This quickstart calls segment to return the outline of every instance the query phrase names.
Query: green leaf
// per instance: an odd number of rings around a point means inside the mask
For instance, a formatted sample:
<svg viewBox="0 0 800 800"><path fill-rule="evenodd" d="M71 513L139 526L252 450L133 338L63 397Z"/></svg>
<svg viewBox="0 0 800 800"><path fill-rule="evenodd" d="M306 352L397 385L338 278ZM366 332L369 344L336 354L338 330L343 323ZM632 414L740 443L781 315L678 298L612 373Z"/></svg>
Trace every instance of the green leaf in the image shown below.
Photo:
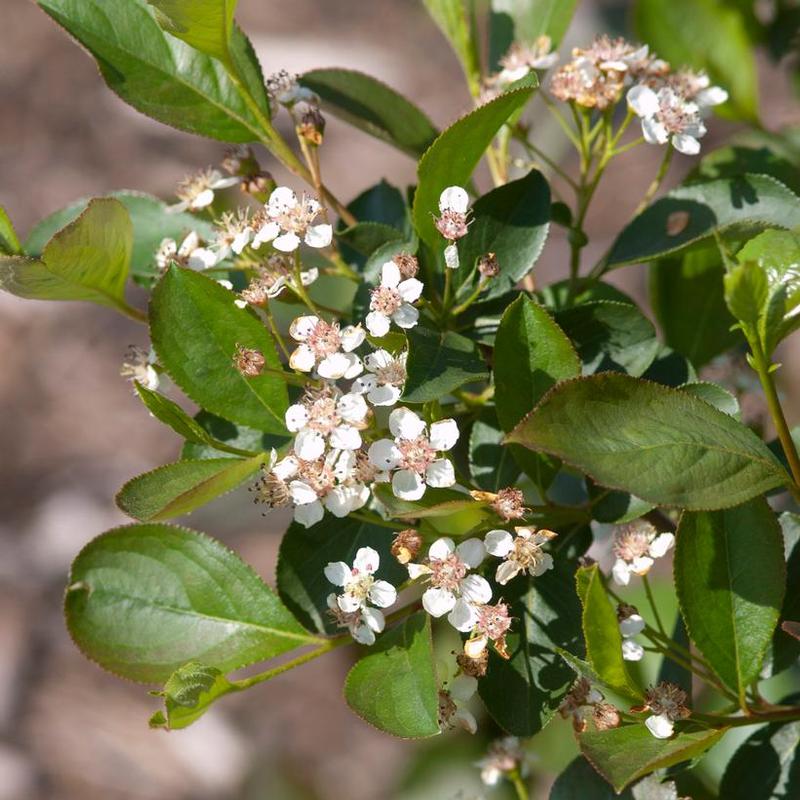
<svg viewBox="0 0 800 800"><path fill-rule="evenodd" d="M480 696L493 719L506 731L517 736L531 736L538 732L552 717L574 681L572 670L562 661L557 651L560 647L581 652L581 618L580 605L573 590L575 563L562 558L555 558L555 568L536 578L518 578L503 589L502 598L511 605L510 612L515 622L507 637L510 660L504 660L492 651L487 675L479 681Z"/></svg>
<svg viewBox="0 0 800 800"><path fill-rule="evenodd" d="M354 250L360 255L369 256L380 247L392 242L404 239L404 234L395 228L382 223L372 222L360 222L350 227L339 231L336 235L338 240Z"/></svg>
<svg viewBox="0 0 800 800"><path fill-rule="evenodd" d="M378 729L402 738L424 738L439 734L438 713L438 688L434 665L430 623L430 617L423 612L418 612L391 630L384 633L350 671L345 682L344 691L346 702L359 716Z"/></svg>
<svg viewBox="0 0 800 800"><path fill-rule="evenodd" d="M682 391L687 392L701 399L737 420L740 418L740 410L737 398L727 390L716 384L700 381L683 384L679 387Z"/></svg>
<svg viewBox="0 0 800 800"><path fill-rule="evenodd" d="M664 58L677 66L686 65L707 71L714 82L724 87L730 93L730 100L724 108L730 116L750 122L758 122L758 78L753 47L742 15L725 0L640 0L636 4L635 24L639 36Z"/></svg>
<svg viewBox="0 0 800 800"><path fill-rule="evenodd" d="M796 156L774 146L772 142L745 139L737 142L740 137L735 137L731 143L705 154L688 178L692 181L734 177L746 173L769 175L775 178L796 193L800 192L800 177L797 169Z"/></svg>
<svg viewBox="0 0 800 800"><path fill-rule="evenodd" d="M555 456L580 469L602 485L629 492L649 502L695 510L715 509L737 505L787 482L788 476L766 446L752 431L723 412L687 393L624 375L609 373L567 381L554 388L507 439Z"/></svg>
<svg viewBox="0 0 800 800"><path fill-rule="evenodd" d="M766 651L775 630L784 595L786 572L781 531L774 513L762 497L746 504L716 512L683 513L678 527L674 560L675 584L681 610L691 638L706 658L716 674L744 700L745 689L758 677Z"/></svg>
<svg viewBox="0 0 800 800"><path fill-rule="evenodd" d="M628 725L602 732L590 731L578 736L582 753L602 776L608 780L618 794L636 780L658 769L662 769L697 757L703 754L723 737L727 729L698 729L687 722L676 725L676 733L671 739L656 739L644 725Z"/></svg>
<svg viewBox="0 0 800 800"><path fill-rule="evenodd" d="M674 190L654 203L631 222L616 239L607 262L610 268L649 261L677 252L694 243L709 239L717 231L722 232L732 229L741 234L770 227L791 229L800 225L800 199L782 184L767 175L749 175L690 184Z"/></svg>
<svg viewBox="0 0 800 800"><path fill-rule="evenodd" d="M168 730L176 730L188 727L206 712L212 703L224 695L239 690L237 686L229 681L219 669L193 661L182 666L171 675L165 684L163 691L151 693L164 698L165 713L157 712L150 720L150 727L162 727Z"/></svg>
<svg viewBox="0 0 800 800"><path fill-rule="evenodd" d="M419 108L389 86L366 74L354 70L338 69L318 69L307 72L300 77L300 83L315 92L321 99L323 109L375 137L387 142L416 159L422 156L439 134L430 120Z"/></svg>
<svg viewBox="0 0 800 800"><path fill-rule="evenodd" d="M402 400L409 403L422 403L441 398L462 385L488 378L488 370L473 341L453 331L438 331L419 325L408 330L406 335L408 340L407 377Z"/></svg>
<svg viewBox="0 0 800 800"><path fill-rule="evenodd" d="M226 673L313 641L256 573L228 548L208 536L184 528L160 524L135 524L106 532L86 545L72 565L64 607L70 634L83 653L109 671L139 682L162 682L188 661L197 660Z"/></svg>
<svg viewBox="0 0 800 800"><path fill-rule="evenodd" d="M583 375L609 371L623 372L637 377L644 373L656 357L660 347L653 324L634 305L604 300L590 302L556 313L557 323L572 341L581 360Z"/></svg>
<svg viewBox="0 0 800 800"><path fill-rule="evenodd" d="M678 387L690 382L697 380L697 373L691 363L681 354L664 345L660 349L656 358L649 368L641 377L667 386Z"/></svg>
<svg viewBox="0 0 800 800"><path fill-rule="evenodd" d="M629 493L613 491L597 486L592 482L588 481L588 490L590 499L592 503L591 511L593 519L599 522L610 524L621 524L637 519L652 510L653 505Z"/></svg>
<svg viewBox="0 0 800 800"><path fill-rule="evenodd" d="M232 457L239 455L249 456L258 452L268 452L273 448L279 448L290 440L287 434L278 436L231 422L227 420L201 410L193 419L210 438L210 442L206 444L194 443L188 440L182 449L181 458L192 460L211 458Z"/></svg>
<svg viewBox="0 0 800 800"><path fill-rule="evenodd" d="M439 196L444 189L452 185L465 185L492 139L510 116L522 108L533 94L535 87L530 86L510 91L483 105L458 120L443 132L426 151L418 166L418 186L414 197L413 216L415 227L421 239L432 248L444 251L444 241L436 229L433 219L439 212Z"/></svg>
<svg viewBox="0 0 800 800"><path fill-rule="evenodd" d="M482 301L497 297L513 289L517 282L531 271L543 249L549 230L550 189L547 182L539 171L533 170L524 177L494 189L479 199L473 206L473 218L466 236L459 241L460 266L456 278L456 285L463 285L471 276L478 259L489 253L495 253L500 269L499 274L493 278L481 297ZM464 287L471 294L472 288Z"/></svg>
<svg viewBox="0 0 800 800"><path fill-rule="evenodd" d="M437 517L443 517L472 508L481 509L482 505L472 498L470 494L454 489L427 489L423 497L418 501L403 500L394 496L390 485L385 483L374 484L373 491L374 497L386 508L390 517L400 519L411 519Z"/></svg>
<svg viewBox="0 0 800 800"><path fill-rule="evenodd" d="M239 456L246 456L255 455L258 449L254 450L244 450L215 439L193 418L188 415L178 404L159 393L149 389L136 381L135 388L142 401L152 415L171 428L189 442L200 444L231 454Z"/></svg>
<svg viewBox="0 0 800 800"><path fill-rule="evenodd" d="M492 26L510 25L513 34L503 52L513 41L532 43L540 36L546 35L551 38L554 50L557 48L569 26L577 4L577 0L491 0Z"/></svg>
<svg viewBox="0 0 800 800"><path fill-rule="evenodd" d="M781 621L800 620L800 514L785 512L778 517L783 534L787 576L786 583L786 592L780 616ZM772 674L776 674L792 666L800 657L800 641L790 636L780 628L775 631L772 646Z"/></svg>
<svg viewBox="0 0 800 800"><path fill-rule="evenodd" d="M133 191L118 191L107 196L120 201L128 211L133 227L133 247L131 257L131 277L135 282L150 287L158 275L158 269L155 262L155 253L164 238L174 239L179 244L188 233L195 231L205 242L214 238L213 224L189 212L167 212L167 205L156 197ZM90 202L89 198L79 200L41 220L30 232L25 243L25 251L32 256L40 256L47 243L55 233L78 217L86 208Z"/></svg>
<svg viewBox="0 0 800 800"><path fill-rule="evenodd" d="M469 456L470 474L477 485L483 490L496 492L500 489L515 484L521 470L511 455L511 448L503 444L504 434L500 428L493 409L485 408L472 427L469 443Z"/></svg>
<svg viewBox="0 0 800 800"><path fill-rule="evenodd" d="M263 453L245 459L220 458L193 461L184 460L162 466L132 479L122 487L116 497L118 507L133 518L145 522L155 522L167 520L188 513L235 488L258 471L267 457Z"/></svg>
<svg viewBox="0 0 800 800"><path fill-rule="evenodd" d="M237 0L147 0L156 10L156 18L163 29L185 42L197 50L225 62L229 60L229 45L234 25L233 21Z"/></svg>
<svg viewBox="0 0 800 800"><path fill-rule="evenodd" d="M470 86L474 88L478 86L481 72L480 59L476 37L477 33L474 29L474 0L423 0L424 5L453 49L461 64Z"/></svg>
<svg viewBox="0 0 800 800"><path fill-rule="evenodd" d="M620 796L612 788L595 770L585 758L577 756L556 779L549 794L549 800L615 800L619 797L623 800L635 800L630 790L625 790Z"/></svg>
<svg viewBox="0 0 800 800"><path fill-rule="evenodd" d="M769 285L766 273L757 263L750 262L735 265L724 277L725 300L731 314L742 323L746 332L749 337L758 336L758 329L767 304L769 293Z"/></svg>
<svg viewBox="0 0 800 800"><path fill-rule="evenodd" d="M703 366L716 356L742 342L741 332L731 329L735 321L728 310L723 294L723 280L724 270L716 243L689 249L685 254L658 260L651 264L649 275L651 304L667 344L687 357L697 367Z"/></svg>
<svg viewBox="0 0 800 800"><path fill-rule="evenodd" d="M394 533L389 529L349 518L336 519L327 514L322 521L307 529L294 522L282 538L278 555L277 584L279 594L284 603L307 629L320 633L333 634L341 633L328 612L327 596L338 590L324 575L324 568L330 562L343 561L351 565L359 548L367 546L376 550L381 558L377 576L396 586L407 580L407 572L390 553Z"/></svg>
<svg viewBox="0 0 800 800"><path fill-rule="evenodd" d="M255 113L220 61L200 52L162 30L155 18L155 12L146 0L38 0L38 4L93 55L108 86L123 100L144 114L178 129L229 142L254 142L268 133L263 124L269 117L269 108L258 61L248 39L234 26L230 46L230 53L248 93L253 96L260 113Z"/></svg>
<svg viewBox="0 0 800 800"><path fill-rule="evenodd" d="M267 373L251 378L245 377L234 367L233 360L237 345L258 350L265 356L267 369L280 371L282 368L270 336L263 324L251 313L234 305L234 295L208 276L172 266L157 285L152 296L150 309L151 339L160 361L178 386L193 400L209 411L231 420L272 433L286 433L283 416L288 404L286 385L280 377Z"/></svg>
<svg viewBox="0 0 800 800"><path fill-rule="evenodd" d="M688 697L693 697L693 674L690 670L666 656L662 657L657 679L659 683L663 681L675 684L685 691ZM685 623L678 610L672 632L671 640L688 651L692 648Z"/></svg>
<svg viewBox="0 0 800 800"><path fill-rule="evenodd" d="M23 251L12 222L5 208L0 205L0 252L9 255L19 255Z"/></svg>
<svg viewBox="0 0 800 800"><path fill-rule="evenodd" d="M727 764L720 786L720 798L727 800L785 800L800 796L800 722L794 721L787 723L774 723L760 728L741 744ZM791 700L796 705L799 699L796 695Z"/></svg>
<svg viewBox="0 0 800 800"><path fill-rule="evenodd" d="M93 199L78 218L54 235L45 246L40 260L13 256L0 256L0 287L11 293L28 299L89 301L110 307L127 314L133 312L124 300L124 288L130 266L133 238L131 222L125 207L117 199Z"/></svg>
<svg viewBox="0 0 800 800"><path fill-rule="evenodd" d="M615 608L605 587L598 565L594 564L590 567L581 567L576 574L579 595L583 607L582 624L587 660L604 685L610 688L616 693L634 701L641 701L643 694L629 673L626 663L622 656L622 640Z"/></svg>

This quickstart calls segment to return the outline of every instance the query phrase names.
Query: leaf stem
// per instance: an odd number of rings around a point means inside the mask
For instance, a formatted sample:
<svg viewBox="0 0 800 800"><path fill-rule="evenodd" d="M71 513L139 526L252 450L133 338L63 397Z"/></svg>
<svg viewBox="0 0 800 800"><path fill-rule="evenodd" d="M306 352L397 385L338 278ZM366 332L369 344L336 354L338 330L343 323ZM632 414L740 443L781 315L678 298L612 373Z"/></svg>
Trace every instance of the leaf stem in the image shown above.
<svg viewBox="0 0 800 800"><path fill-rule="evenodd" d="M397 531L404 530L407 526L402 525L385 520L376 514L374 514L367 512L358 512L354 511L347 515L351 518L367 523Z"/></svg>
<svg viewBox="0 0 800 800"><path fill-rule="evenodd" d="M740 727L775 722L788 722L800 720L800 707L790 707L763 713L753 712L746 715L728 716L693 712L690 718L716 727Z"/></svg>
<svg viewBox="0 0 800 800"><path fill-rule="evenodd" d="M508 779L515 789L518 800L529 800L529 793L518 768L516 768L507 773Z"/></svg>
<svg viewBox="0 0 800 800"><path fill-rule="evenodd" d="M319 310L311 299L302 282L302 265L299 250L294 250L294 267L293 284L292 289L295 293L314 315L320 316Z"/></svg>

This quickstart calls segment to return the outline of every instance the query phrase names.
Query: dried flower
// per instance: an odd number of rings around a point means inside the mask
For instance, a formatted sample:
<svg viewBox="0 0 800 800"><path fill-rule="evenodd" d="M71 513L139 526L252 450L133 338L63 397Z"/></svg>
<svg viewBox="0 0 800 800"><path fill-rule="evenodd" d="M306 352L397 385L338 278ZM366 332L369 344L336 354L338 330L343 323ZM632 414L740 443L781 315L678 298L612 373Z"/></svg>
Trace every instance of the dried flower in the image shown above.
<svg viewBox="0 0 800 800"><path fill-rule="evenodd" d="M614 706L605 702L598 702L593 707L592 715L595 726L598 731L604 731L619 727L621 723L621 716L619 710Z"/></svg>
<svg viewBox="0 0 800 800"><path fill-rule="evenodd" d="M560 716L565 719L572 717L573 729L579 733L584 732L587 726L586 717L586 707L593 707L604 700L602 693L592 687L586 678L579 678L565 697L558 709Z"/></svg>
<svg viewBox="0 0 800 800"><path fill-rule="evenodd" d="M486 651L488 643L491 641L499 655L507 660L510 656L506 646L505 636L513 623L509 613L509 606L501 601L494 605L487 604L475 606L476 620L471 636L464 645L464 653L471 658L478 658Z"/></svg>
<svg viewBox="0 0 800 800"><path fill-rule="evenodd" d="M654 737L661 739L670 738L674 731L674 722L687 717L692 713L686 705L688 697L686 692L678 686L672 683L662 681L654 687L650 687L645 693L645 705L630 709L634 712L650 710L653 714L645 720L645 725Z"/></svg>
<svg viewBox="0 0 800 800"><path fill-rule="evenodd" d="M485 676L488 666L488 649L484 648L476 657L472 657L463 651L457 654L456 659L457 663L463 674L477 678Z"/></svg>
<svg viewBox="0 0 800 800"><path fill-rule="evenodd" d="M439 694L439 724L442 731L459 727L473 735L477 730L477 721L466 705L474 695L477 689L477 681L474 677L466 675L459 675L452 680L449 689L440 689Z"/></svg>
<svg viewBox="0 0 800 800"><path fill-rule="evenodd" d="M297 131L298 135L314 146L318 146L322 144L325 127L325 119L317 107L312 106L304 112L297 127Z"/></svg>
<svg viewBox="0 0 800 800"><path fill-rule="evenodd" d="M397 266L403 279L415 278L419 269L419 263L417 258L413 255L404 252L394 256L392 259Z"/></svg>
<svg viewBox="0 0 800 800"><path fill-rule="evenodd" d="M401 565L405 565L414 560L417 556L422 545L422 537L416 529L406 529L397 533L394 538L391 547L391 553Z"/></svg>
<svg viewBox="0 0 800 800"><path fill-rule="evenodd" d="M493 555L505 560L497 567L496 581L503 586L521 572L537 577L553 567L553 560L551 555L542 550L542 545L555 538L558 534L545 529L538 530L531 528L517 528L515 537L505 530L497 529L487 532L485 539L486 550Z"/></svg>
<svg viewBox="0 0 800 800"><path fill-rule="evenodd" d="M477 269L481 276L488 279L496 277L500 272L500 266L495 253L491 252L481 257L478 261Z"/></svg>
<svg viewBox="0 0 800 800"><path fill-rule="evenodd" d="M513 519L523 518L527 510L524 505L525 499L522 491L513 487L508 487L499 490L490 503L491 507L500 518L507 522Z"/></svg>
<svg viewBox="0 0 800 800"><path fill-rule="evenodd" d="M259 351L255 349L247 348L240 344L237 344L233 359L234 366L243 375L247 377L256 377L261 374L266 363L264 355Z"/></svg>

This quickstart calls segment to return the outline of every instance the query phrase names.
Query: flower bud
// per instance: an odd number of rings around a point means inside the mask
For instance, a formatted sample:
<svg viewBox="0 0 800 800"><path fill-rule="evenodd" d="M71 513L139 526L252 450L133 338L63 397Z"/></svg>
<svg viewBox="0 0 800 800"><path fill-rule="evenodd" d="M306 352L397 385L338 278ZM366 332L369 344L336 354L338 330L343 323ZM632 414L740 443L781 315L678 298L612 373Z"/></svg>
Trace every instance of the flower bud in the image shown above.
<svg viewBox="0 0 800 800"><path fill-rule="evenodd" d="M485 278L493 278L497 276L501 270L495 253L491 252L481 257L478 262L478 272Z"/></svg>
<svg viewBox="0 0 800 800"><path fill-rule="evenodd" d="M402 278L405 279L416 277L419 267L418 259L414 256L408 253L403 252L395 255L392 259L400 271Z"/></svg>
<svg viewBox="0 0 800 800"><path fill-rule="evenodd" d="M265 365L265 356L259 351L254 349L246 348L241 345L237 345L236 351L233 357L233 362L237 370L243 375L247 377L255 377L260 375Z"/></svg>
<svg viewBox="0 0 800 800"><path fill-rule="evenodd" d="M314 146L320 146L323 140L325 127L325 120L318 108L312 106L308 108L302 116L297 129L298 135Z"/></svg>

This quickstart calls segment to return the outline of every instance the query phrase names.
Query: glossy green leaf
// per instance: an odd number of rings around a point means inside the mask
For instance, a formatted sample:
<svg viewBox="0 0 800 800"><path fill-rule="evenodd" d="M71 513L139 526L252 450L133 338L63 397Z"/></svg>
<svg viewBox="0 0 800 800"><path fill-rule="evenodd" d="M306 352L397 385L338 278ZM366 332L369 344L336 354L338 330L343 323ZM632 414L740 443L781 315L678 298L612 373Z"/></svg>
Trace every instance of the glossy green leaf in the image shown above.
<svg viewBox="0 0 800 800"><path fill-rule="evenodd" d="M511 448L503 444L504 435L498 423L493 409L486 408L472 426L469 443L469 457L470 473L474 481L481 489L494 492L514 484L521 470L511 455Z"/></svg>
<svg viewBox="0 0 800 800"><path fill-rule="evenodd" d="M594 564L590 567L579 568L576 578L579 596L583 607L582 624L587 660L604 685L610 688L616 693L634 701L641 701L642 693L629 673L627 665L622 656L622 641L616 610L606 589L598 565Z"/></svg>
<svg viewBox="0 0 800 800"><path fill-rule="evenodd" d="M748 137L734 136L730 143L711 151L704 155L689 176L689 180L706 180L720 178L729 178L747 173L769 175L775 178L796 193L800 192L800 182L795 155L790 153L772 141L764 140L752 140Z"/></svg>
<svg viewBox="0 0 800 800"><path fill-rule="evenodd" d="M133 311L124 300L124 287L130 267L133 233L130 218L124 206L117 199L94 199L78 218L55 234L44 247L41 258L35 259L12 256L0 256L0 288L23 298L46 300L75 300L90 301L127 313Z"/></svg>
<svg viewBox="0 0 800 800"><path fill-rule="evenodd" d="M582 363L582 374L610 371L622 372L638 377L647 370L659 351L660 347L653 324L633 305L611 301L593 301L556 313L556 322L572 342Z"/></svg>
<svg viewBox="0 0 800 800"><path fill-rule="evenodd" d="M491 0L492 26L510 25L513 35L508 44L514 41L532 43L540 36L547 35L552 41L554 49L558 47L569 26L577 4L577 0Z"/></svg>
<svg viewBox="0 0 800 800"><path fill-rule="evenodd" d="M625 790L621 795L617 794L606 780L602 778L585 758L577 756L556 779L550 791L549 800L615 800L619 798L623 800L635 800L630 790Z"/></svg>
<svg viewBox="0 0 800 800"><path fill-rule="evenodd" d="M481 157L495 135L512 114L518 111L528 102L534 91L534 85L510 91L483 105L458 120L443 132L426 151L418 166L418 186L414 197L413 216L416 229L421 239L431 247L443 251L444 241L436 229L433 219L439 212L439 198L442 191L450 185L466 185Z"/></svg>
<svg viewBox="0 0 800 800"><path fill-rule="evenodd" d="M622 524L638 518L649 512L653 508L652 504L626 492L612 491L596 485L592 481L587 481L589 496L592 502L592 518L597 521L609 524Z"/></svg>
<svg viewBox="0 0 800 800"><path fill-rule="evenodd" d="M687 722L676 725L676 733L671 739L656 739L644 725L628 725L602 732L590 731L579 736L579 743L583 754L600 774L620 793L636 780L656 770L689 760L703 754L723 737L727 729L698 729Z"/></svg>
<svg viewBox="0 0 800 800"><path fill-rule="evenodd" d="M182 449L181 458L193 460L210 458L233 457L240 455L248 456L260 452L268 452L273 448L278 448L289 442L289 433L280 436L268 433L235 423L201 410L193 419L202 430L210 437L210 441L205 444L186 441Z"/></svg>
<svg viewBox="0 0 800 800"><path fill-rule="evenodd" d="M715 231L723 232L733 229L740 234L776 227L790 229L800 225L800 199L781 183L767 175L749 175L690 184L674 190L654 203L631 222L616 239L607 261L611 268L652 260L677 252L690 245L711 238Z"/></svg>
<svg viewBox="0 0 800 800"><path fill-rule="evenodd" d="M380 81L364 73L347 69L317 69L304 73L300 78L300 83L313 91L320 97L323 109L375 137L387 142L414 158L419 158L437 137L438 132L424 112L396 91Z"/></svg>
<svg viewBox="0 0 800 800"><path fill-rule="evenodd" d="M800 720L786 723L774 723L760 728L741 744L727 764L720 786L720 798L726 800L786 800L800 796ZM800 697L787 698L795 705L800 701Z"/></svg>
<svg viewBox="0 0 800 800"><path fill-rule="evenodd" d="M777 623L785 591L785 567L782 535L775 515L763 497L746 504L716 512L684 513L678 527L674 560L675 585L682 613L691 638L706 658L716 674L743 699L748 686L758 677L764 657Z"/></svg>
<svg viewBox="0 0 800 800"><path fill-rule="evenodd" d="M460 267L455 277L456 285L460 285L472 278L464 287L464 294L472 293L472 284L481 278L474 271L477 260L489 253L495 253L501 272L491 280L481 299L485 300L500 296L513 289L517 282L532 270L544 246L549 229L550 190L547 182L540 172L533 170L524 177L494 189L477 200L473 207L473 214L467 235L459 241Z"/></svg>
<svg viewBox="0 0 800 800"><path fill-rule="evenodd" d="M724 87L730 93L730 100L725 107L731 116L751 122L758 121L758 79L754 51L742 15L726 0L640 0L636 4L635 23L639 36L664 58L676 66L685 65L708 71L714 82Z"/></svg>
<svg viewBox="0 0 800 800"><path fill-rule="evenodd" d="M386 224L367 221L369 222L360 222L348 228L338 231L336 235L339 242L354 250L362 256L370 256L374 251L390 242L404 240L404 233Z"/></svg>
<svg viewBox="0 0 800 800"><path fill-rule="evenodd" d="M434 666L432 642L429 616L423 612L418 612L382 635L350 671L345 682L344 692L347 703L359 716L378 729L402 738L425 738L439 733L438 714L438 685Z"/></svg>
<svg viewBox="0 0 800 800"><path fill-rule="evenodd" d="M209 411L237 422L272 433L285 433L283 416L288 404L286 385L280 376L265 373L253 378L244 377L233 365L237 345L261 351L270 370L282 370L271 337L262 323L249 311L235 306L233 294L208 276L172 266L155 288L150 305L151 338L160 361L178 386L193 400Z"/></svg>
<svg viewBox="0 0 800 800"><path fill-rule="evenodd" d="M700 381L683 384L679 389L701 399L737 420L740 418L740 410L737 398L727 390L717 384Z"/></svg>
<svg viewBox="0 0 800 800"><path fill-rule="evenodd" d="M72 566L64 605L70 635L85 655L111 672L141 682L164 682L177 669L193 659L226 672L272 657L312 641L261 578L232 551L206 535L180 527L158 524L140 524L114 529L93 540L80 552Z"/></svg>
<svg viewBox="0 0 800 800"><path fill-rule="evenodd" d="M189 662L174 672L166 682L163 691L151 693L164 698L164 712L156 712L150 720L150 726L154 728L162 727L168 730L176 730L186 728L198 719L207 711L211 704L224 695L237 690L237 686L229 681L219 669L196 662Z"/></svg>
<svg viewBox="0 0 800 800"><path fill-rule="evenodd" d="M461 64L468 81L472 87L477 87L481 71L477 39L478 32L474 28L474 0L423 0L424 5L453 49Z"/></svg>
<svg viewBox="0 0 800 800"><path fill-rule="evenodd" d="M311 631L330 634L341 634L329 613L327 596L340 590L328 581L324 574L324 568L330 562L343 561L351 565L359 547L373 547L379 554L381 560L376 576L397 586L408 578L407 572L391 554L390 549L394 534L391 530L350 518L340 519L327 515L318 523L308 529L294 522L282 538L278 557L277 574L277 587L282 600L302 624Z"/></svg>
<svg viewBox="0 0 800 800"><path fill-rule="evenodd" d="M605 300L635 305L634 300L615 286L601 281L591 281L581 286L574 292L570 292L570 280L562 280L537 289L536 296L544 306L554 313L589 302Z"/></svg>
<svg viewBox="0 0 800 800"><path fill-rule="evenodd" d="M116 497L117 506L134 519L146 522L164 521L188 513L235 488L252 476L260 469L266 457L263 453L246 459L219 458L193 461L184 460L162 466L132 479L122 487Z"/></svg>
<svg viewBox="0 0 800 800"><path fill-rule="evenodd" d="M229 142L253 142L268 133L269 108L258 61L248 39L234 26L230 45L230 54L247 92L254 98L259 114L248 104L242 91L229 76L223 64L162 30L155 18L155 10L144 0L37 0L38 4L84 46L96 58L104 80L120 98L144 114L179 129Z"/></svg>
<svg viewBox="0 0 800 800"><path fill-rule="evenodd" d="M9 255L16 255L21 254L22 250L20 242L10 218L4 207L0 206L0 252Z"/></svg>
<svg viewBox="0 0 800 800"><path fill-rule="evenodd" d="M687 393L623 375L608 373L565 382L553 389L510 435L508 440L557 457L578 468L604 486L627 491L649 502L693 510L716 509L737 505L785 483L789 477L763 442L748 428L707 403Z"/></svg>
<svg viewBox="0 0 800 800"><path fill-rule="evenodd" d="M163 239L168 238L175 240L179 244L193 230L205 241L210 241L214 235L213 225L209 221L188 212L167 212L167 204L155 197L135 191L119 191L107 195L120 201L128 211L133 227L133 247L131 257L131 276L134 281L149 287L158 275L158 269L155 262L155 254ZM88 207L89 199L81 199L46 217L36 224L25 241L25 250L30 255L39 257L47 243L55 233L78 217Z"/></svg>
<svg viewBox="0 0 800 800"><path fill-rule="evenodd" d="M225 62L229 57L229 44L233 31L233 21L237 0L147 0L156 10L156 18L163 29L182 40L197 50Z"/></svg>
<svg viewBox="0 0 800 800"><path fill-rule="evenodd" d="M740 263L732 267L724 276L725 301L731 314L742 324L747 336L751 339L759 336L760 323L764 314L769 295L769 282L765 271L757 263Z"/></svg>
<svg viewBox="0 0 800 800"><path fill-rule="evenodd" d="M421 403L439 399L462 385L486 379L488 375L488 369L472 340L452 331L438 331L419 325L407 331L408 346L407 375L403 396L404 401L410 403Z"/></svg>
<svg viewBox="0 0 800 800"><path fill-rule="evenodd" d="M407 237L410 233L410 209L402 191L382 178L380 181L362 192L348 204L348 208L358 220L363 221L377 222L403 232Z"/></svg>
<svg viewBox="0 0 800 800"><path fill-rule="evenodd" d="M651 304L667 345L684 355L697 367L701 367L721 353L743 342L741 332L731 329L735 322L726 305L723 292L724 269L716 242L697 248L692 248L685 253L652 262L649 274Z"/></svg>
<svg viewBox="0 0 800 800"><path fill-rule="evenodd" d="M509 660L504 660L492 651L487 674L479 682L479 694L491 716L505 730L514 735L533 736L552 718L574 681L574 674L557 653L557 647L582 653L580 605L573 589L575 563L562 558L555 558L555 568L536 578L519 577L504 587L500 595L511 607L510 612L515 622L507 637Z"/></svg>
<svg viewBox="0 0 800 800"><path fill-rule="evenodd" d="M779 517L784 543L784 554L786 562L786 593L780 615L782 621L800 621L800 515L784 511ZM776 674L792 666L800 657L800 641L789 635L779 627L775 633L772 646L772 674Z"/></svg>

